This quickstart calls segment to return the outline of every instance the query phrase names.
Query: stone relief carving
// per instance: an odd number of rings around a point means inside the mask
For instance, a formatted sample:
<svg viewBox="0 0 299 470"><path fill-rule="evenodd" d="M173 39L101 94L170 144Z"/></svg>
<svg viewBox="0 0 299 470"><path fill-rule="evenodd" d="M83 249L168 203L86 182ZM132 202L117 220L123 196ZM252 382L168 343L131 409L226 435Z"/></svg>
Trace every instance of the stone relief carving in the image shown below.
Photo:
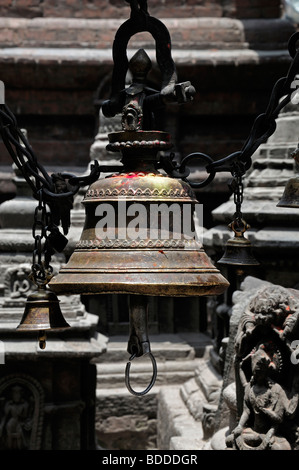
<svg viewBox="0 0 299 470"><path fill-rule="evenodd" d="M240 417L237 425L225 442L228 448L243 450L286 450L299 449L299 417L298 413L299 393L299 378L297 361L292 360L299 338L299 292L293 289L288 289L278 286L268 286L258 291L241 317L235 342L235 367L238 413Z"/></svg>
<svg viewBox="0 0 299 470"><path fill-rule="evenodd" d="M21 264L23 265L15 266L10 268L5 272L4 279L4 296L13 299L24 299L34 290L34 286L28 277L31 273L31 269L29 264Z"/></svg>
<svg viewBox="0 0 299 470"><path fill-rule="evenodd" d="M36 450L40 449L41 443L44 406L44 393L42 387L36 380L29 376L23 375L10 375L1 379L0 384L0 450Z"/></svg>

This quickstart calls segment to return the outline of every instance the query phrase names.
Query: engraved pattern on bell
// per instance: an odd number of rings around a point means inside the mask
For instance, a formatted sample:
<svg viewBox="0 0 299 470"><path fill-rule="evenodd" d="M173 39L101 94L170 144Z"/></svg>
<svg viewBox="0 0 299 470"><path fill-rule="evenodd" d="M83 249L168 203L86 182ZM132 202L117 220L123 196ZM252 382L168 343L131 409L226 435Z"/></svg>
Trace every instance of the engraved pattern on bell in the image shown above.
<svg viewBox="0 0 299 470"><path fill-rule="evenodd" d="M55 292L73 293L125 293L164 296L218 295L228 287L228 283L203 250L200 240L186 239L183 229L183 222L173 218L169 224L169 236L165 238L161 237L160 226L157 237L151 236L150 214L154 206L163 206L166 212L175 206L181 213L187 207L192 217L198 202L189 185L183 181L163 175L152 169L142 170L137 167L135 172L130 171L100 179L89 188L83 202L86 212L86 218L80 241L66 266L60 270L58 276L51 281L51 287ZM146 228L144 239L134 239L126 236L128 228L132 222L133 217L128 214L135 205L142 205L144 215L140 222L141 228ZM97 226L100 218L96 214L103 206L115 212L115 227L107 227L115 230L105 237L98 237ZM163 212L157 219L160 224L166 217ZM122 238L121 233L126 234Z"/></svg>

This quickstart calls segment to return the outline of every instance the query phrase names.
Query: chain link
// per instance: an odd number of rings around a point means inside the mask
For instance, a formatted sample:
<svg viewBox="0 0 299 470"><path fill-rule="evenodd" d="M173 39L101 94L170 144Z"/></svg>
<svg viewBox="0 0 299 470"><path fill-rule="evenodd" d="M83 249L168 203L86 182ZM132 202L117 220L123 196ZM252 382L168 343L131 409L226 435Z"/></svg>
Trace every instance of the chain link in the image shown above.
<svg viewBox="0 0 299 470"><path fill-rule="evenodd" d="M291 37L289 41L288 47L290 55L293 59L290 66L286 77L280 78L273 87L266 111L258 116L254 122L248 137L241 150L233 153L223 158L210 162L207 159L207 165L205 169L210 175L208 179L202 183L190 181L185 177L185 181L189 183L192 188L200 188L211 182L218 172L230 172L233 176L237 173L243 176L252 165L252 157L262 143L263 145L276 130L276 120L280 112L291 100L294 89L292 85L299 71L299 50L298 46L299 38L299 32L295 32ZM171 172L173 177L182 177L179 175L189 167L185 164L189 156L182 160L184 164L180 167L174 166L169 169L169 163L165 169L168 173Z"/></svg>
<svg viewBox="0 0 299 470"><path fill-rule="evenodd" d="M50 264L52 255L56 252L62 252L69 240L59 231L59 224L63 227L64 234L67 234L70 223L70 212L73 206L73 198L82 186L89 185L98 179L102 170L96 160L93 164L89 175L77 176L66 174L55 174L49 175L47 171L39 162L24 133L18 126L16 118L6 104L0 104L0 134L6 149L32 191L33 195L38 202L34 215L34 220L32 228L32 235L34 240L31 279L36 285L46 285L53 275L53 269Z"/></svg>
<svg viewBox="0 0 299 470"><path fill-rule="evenodd" d="M42 198L42 190L39 193L39 201L34 214L34 222L32 228L32 234L34 241L34 247L32 259L32 268L31 279L37 286L46 285L50 280L53 273L53 269L50 263L53 252L49 244L48 237L49 222L51 219L51 214L47 211L47 207Z"/></svg>
<svg viewBox="0 0 299 470"><path fill-rule="evenodd" d="M241 224L242 218L243 217L241 209L243 201L243 190L244 192L243 180L242 176L239 175L235 177L234 182L234 189L233 187L234 193L234 202L236 206L235 219L235 221L239 224Z"/></svg>

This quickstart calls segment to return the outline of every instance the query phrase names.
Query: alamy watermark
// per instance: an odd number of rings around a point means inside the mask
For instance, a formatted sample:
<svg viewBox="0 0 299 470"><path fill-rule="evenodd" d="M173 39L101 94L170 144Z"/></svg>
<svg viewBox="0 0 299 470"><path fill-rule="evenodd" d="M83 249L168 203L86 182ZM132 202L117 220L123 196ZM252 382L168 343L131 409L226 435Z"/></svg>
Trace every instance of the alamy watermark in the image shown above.
<svg viewBox="0 0 299 470"><path fill-rule="evenodd" d="M5 87L4 82L0 80L0 104L5 104Z"/></svg>
<svg viewBox="0 0 299 470"><path fill-rule="evenodd" d="M4 342L0 341L0 365L4 365L5 363L5 347Z"/></svg>
<svg viewBox="0 0 299 470"><path fill-rule="evenodd" d="M195 204L193 209L191 203L156 203L144 204L141 202L136 203L121 199L116 204L106 203L102 203L98 205L95 212L95 216L100 218L96 223L95 232L97 239L102 240L166 240L193 240L202 243L203 235L203 204Z"/></svg>

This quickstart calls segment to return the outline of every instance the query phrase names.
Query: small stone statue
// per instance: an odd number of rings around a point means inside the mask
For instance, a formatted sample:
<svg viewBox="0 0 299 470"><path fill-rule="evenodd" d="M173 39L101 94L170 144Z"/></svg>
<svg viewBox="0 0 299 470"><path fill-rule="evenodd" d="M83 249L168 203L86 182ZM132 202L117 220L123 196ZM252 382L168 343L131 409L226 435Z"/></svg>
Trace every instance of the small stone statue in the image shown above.
<svg viewBox="0 0 299 470"><path fill-rule="evenodd" d="M279 286L272 286L261 289L251 301L248 308L243 314L240 321L235 343L235 362L237 401L240 419L237 426L227 438L227 448L241 450L291 450L299 448L298 432L299 428L298 406L299 400L299 381L298 366L291 357L294 352L293 344L299 337L298 317L299 309L299 294L297 290L283 288Z"/></svg>
<svg viewBox="0 0 299 470"><path fill-rule="evenodd" d="M158 111L164 108L167 103L183 103L192 100L195 94L195 90L189 81L178 84L174 82L163 88L160 92L149 87L146 84L147 75L151 69L152 63L148 55L143 49L139 49L130 60L129 65L129 69L132 75L132 82L130 86L120 91L118 95L109 100L105 101L102 106L103 113L107 117L112 117L118 113L122 113L122 125L124 130L154 130L156 125L155 115Z"/></svg>
<svg viewBox="0 0 299 470"><path fill-rule="evenodd" d="M238 355L242 355L244 351L248 348L248 344L257 336L261 336L265 333L273 337L274 341L280 339L289 345L293 339L298 339L297 334L299 327L299 292L291 289L287 289L279 286L272 286L262 289L252 300L248 310L246 310L242 316L236 341L236 350Z"/></svg>
<svg viewBox="0 0 299 470"><path fill-rule="evenodd" d="M29 417L29 411L30 407L28 401L22 396L23 390L21 386L13 385L11 392L11 398L5 403L3 416L0 422L0 447L2 447L2 440L6 441L6 447L10 450L21 450L27 448L26 438L25 436L26 432L31 431L31 421Z"/></svg>
<svg viewBox="0 0 299 470"><path fill-rule="evenodd" d="M279 351L273 350L273 344L261 345L251 353L251 358L252 376L250 382L246 384L243 407L243 411L238 426L234 429L232 434L227 440L227 446L242 450L291 450L291 445L283 434L283 432L280 428L284 423L285 419L291 418L297 409L298 403L298 393L293 394L289 399L287 392L279 383L274 381L271 377L274 372L279 373L282 366L281 359Z"/></svg>

